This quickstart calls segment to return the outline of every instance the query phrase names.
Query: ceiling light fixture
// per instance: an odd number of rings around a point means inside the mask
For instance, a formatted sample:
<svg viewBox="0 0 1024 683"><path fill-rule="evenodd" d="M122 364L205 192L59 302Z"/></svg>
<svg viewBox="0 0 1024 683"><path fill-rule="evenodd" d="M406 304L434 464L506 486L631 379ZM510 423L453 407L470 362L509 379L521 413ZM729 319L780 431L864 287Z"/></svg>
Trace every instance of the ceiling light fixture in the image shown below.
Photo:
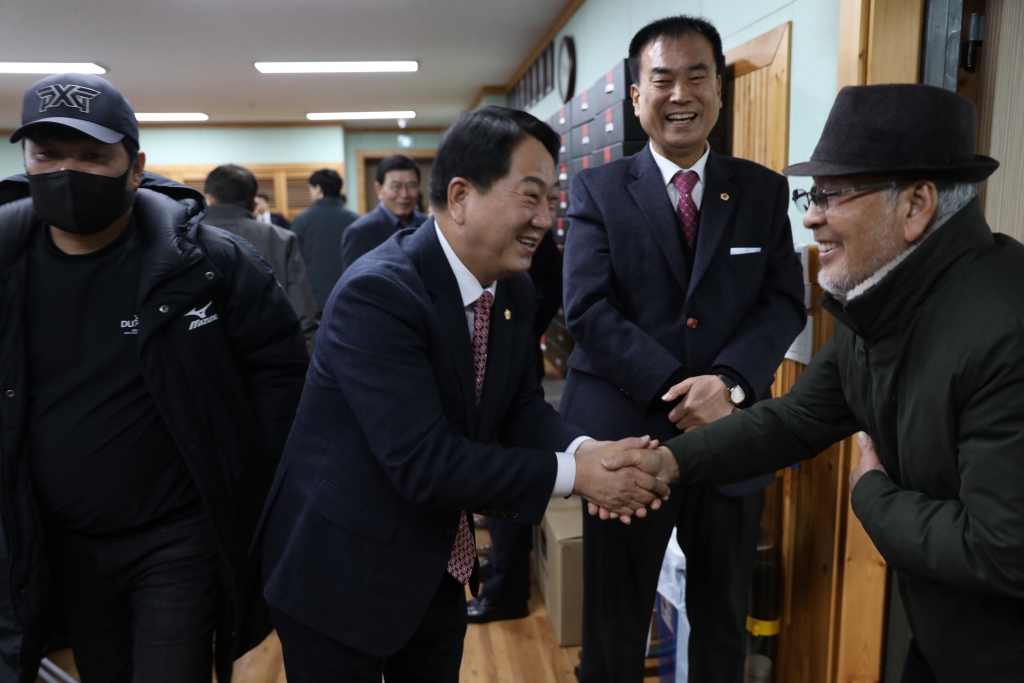
<svg viewBox="0 0 1024 683"><path fill-rule="evenodd" d="M49 62L0 62L0 74L50 74L77 73L98 75L106 73L106 69L94 63L71 63Z"/></svg>
<svg viewBox="0 0 1024 683"><path fill-rule="evenodd" d="M362 120L385 119L410 119L415 117L416 113L413 111L378 111L374 112L343 112L307 113L307 119L315 121L338 120Z"/></svg>
<svg viewBox="0 0 1024 683"><path fill-rule="evenodd" d="M188 122L207 121L210 117L204 113L135 113L136 119L141 122Z"/></svg>
<svg viewBox="0 0 1024 683"><path fill-rule="evenodd" d="M339 61L337 62L256 62L254 67L262 73L370 73L393 72L418 72L418 62L414 61Z"/></svg>

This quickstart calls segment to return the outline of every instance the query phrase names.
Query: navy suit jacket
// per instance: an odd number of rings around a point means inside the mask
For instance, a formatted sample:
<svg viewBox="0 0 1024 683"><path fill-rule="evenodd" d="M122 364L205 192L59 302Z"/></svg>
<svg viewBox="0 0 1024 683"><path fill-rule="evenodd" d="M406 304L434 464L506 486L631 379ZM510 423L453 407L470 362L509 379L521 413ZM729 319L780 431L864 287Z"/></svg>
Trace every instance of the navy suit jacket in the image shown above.
<svg viewBox="0 0 1024 683"><path fill-rule="evenodd" d="M385 242L400 229L405 229L401 225L397 227L381 203L376 208L352 223L343 234L341 241L341 254L342 272L348 269L357 259L371 251ZM426 214L413 210L410 227L417 227L423 224L427 218Z"/></svg>
<svg viewBox="0 0 1024 683"><path fill-rule="evenodd" d="M660 404L660 394L671 379L722 372L740 381L759 399L768 398L775 371L806 321L801 264L795 254L788 216L788 184L784 177L758 164L710 152L705 171L705 181L693 267L688 267L681 229L658 167L648 145L640 153L576 174L571 182L570 225L564 254L566 323L577 344L568 361L570 373L586 373L585 389L569 391L582 383L570 381L562 400L562 413L597 438L619 438L644 434L664 440L680 433L666 417L671 406ZM770 479L721 490L734 494L746 493L767 484ZM731 248L760 249L753 253L731 254Z"/></svg>
<svg viewBox="0 0 1024 683"><path fill-rule="evenodd" d="M389 656L408 642L446 572L462 510L539 524L549 500L557 472L555 454L584 432L564 421L545 401L534 368L534 291L525 273L498 282L492 310L487 365L480 408L476 408L471 339L458 285L430 220L419 229L406 229L357 263L342 277L328 301L298 411L268 501L262 524L265 591L269 603L300 622L346 645L377 656Z"/></svg>

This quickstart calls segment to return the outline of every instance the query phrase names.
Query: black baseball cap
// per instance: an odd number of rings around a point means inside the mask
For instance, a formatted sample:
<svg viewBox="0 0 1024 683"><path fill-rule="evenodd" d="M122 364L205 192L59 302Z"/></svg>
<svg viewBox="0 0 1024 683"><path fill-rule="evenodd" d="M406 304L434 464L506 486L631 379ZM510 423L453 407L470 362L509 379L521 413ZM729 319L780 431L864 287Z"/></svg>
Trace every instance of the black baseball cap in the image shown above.
<svg viewBox="0 0 1024 683"><path fill-rule="evenodd" d="M24 95L21 126L11 135L10 142L15 143L25 137L26 131L31 126L42 123L61 125L77 130L106 144L114 144L126 137L137 143L139 138L137 121L132 106L112 83L98 76L74 73L52 75L39 81L29 88Z"/></svg>

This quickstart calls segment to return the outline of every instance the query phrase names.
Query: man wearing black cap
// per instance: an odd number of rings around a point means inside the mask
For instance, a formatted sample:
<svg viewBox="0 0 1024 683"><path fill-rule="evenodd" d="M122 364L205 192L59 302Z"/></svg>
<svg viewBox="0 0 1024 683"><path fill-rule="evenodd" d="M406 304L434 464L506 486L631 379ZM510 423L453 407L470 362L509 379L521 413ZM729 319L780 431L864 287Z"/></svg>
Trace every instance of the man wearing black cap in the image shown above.
<svg viewBox="0 0 1024 683"><path fill-rule="evenodd" d="M1024 247L1012 238L990 232L972 186L995 172L999 162L973 153L976 115L973 103L953 93L921 84L845 87L838 95L811 161L786 168L788 175L814 176L812 189L793 194L820 246L822 306L837 318L834 336L815 357L788 394L673 439L647 461L648 468L683 484L728 482L780 469L813 456L858 431L862 458L850 477L853 509L882 556L894 568L913 636L902 678L904 682L1020 681L1024 671L1024 301ZM623 462L642 460L648 454L637 452Z"/></svg>
<svg viewBox="0 0 1024 683"><path fill-rule="evenodd" d="M5 537L0 565L0 680L34 681L41 653L68 638L84 681L210 682L216 632L216 668L220 681L230 680L232 661L261 640L271 629L255 563L247 557L252 534L301 392L307 358L298 320L281 287L251 246L201 222L202 196L189 188L144 172L145 154L139 151L137 125L131 105L112 84L98 77L66 73L44 79L26 92L21 126L11 138L23 142L26 174L0 182L0 519Z"/></svg>

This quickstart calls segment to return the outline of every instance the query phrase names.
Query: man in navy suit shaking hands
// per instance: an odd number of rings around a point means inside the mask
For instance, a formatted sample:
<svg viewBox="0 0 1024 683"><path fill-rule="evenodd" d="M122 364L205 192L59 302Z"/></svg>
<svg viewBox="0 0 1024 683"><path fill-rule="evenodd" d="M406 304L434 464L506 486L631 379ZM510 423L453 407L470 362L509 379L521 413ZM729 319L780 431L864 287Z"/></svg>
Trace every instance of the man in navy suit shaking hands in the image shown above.
<svg viewBox="0 0 1024 683"><path fill-rule="evenodd" d="M645 433L662 440L698 428L769 395L773 375L806 319L800 266L792 246L786 178L757 164L716 154L706 141L719 116L724 60L719 32L706 21L683 16L659 20L638 31L629 50L633 107L651 143L636 155L578 173L572 180L564 279L566 322L577 344L568 362L570 370L560 406L564 416L598 439ZM701 486L675 490L670 501L641 524L625 526L587 517L584 526L584 616L581 679L582 683L639 683L643 677L644 652L661 562L674 524L687 559L687 612L692 628L689 644L689 678L700 683L737 683L743 679L745 617L764 488L773 476L722 487Z"/></svg>
<svg viewBox="0 0 1024 683"><path fill-rule="evenodd" d="M472 512L539 523L551 495L580 494L627 519L659 507L668 487L634 468L609 473L601 459L649 444L646 437L599 443L565 421L547 405L537 379L533 331L535 296L527 273L533 253L550 226L558 191L555 169L559 139L548 126L524 113L488 106L462 117L446 134L437 151L429 194L435 217L414 230L404 230L350 267L328 300L298 413L269 497L261 532L266 593L281 640L289 682L330 681L457 681L466 626L465 583L475 591L477 569Z"/></svg>

